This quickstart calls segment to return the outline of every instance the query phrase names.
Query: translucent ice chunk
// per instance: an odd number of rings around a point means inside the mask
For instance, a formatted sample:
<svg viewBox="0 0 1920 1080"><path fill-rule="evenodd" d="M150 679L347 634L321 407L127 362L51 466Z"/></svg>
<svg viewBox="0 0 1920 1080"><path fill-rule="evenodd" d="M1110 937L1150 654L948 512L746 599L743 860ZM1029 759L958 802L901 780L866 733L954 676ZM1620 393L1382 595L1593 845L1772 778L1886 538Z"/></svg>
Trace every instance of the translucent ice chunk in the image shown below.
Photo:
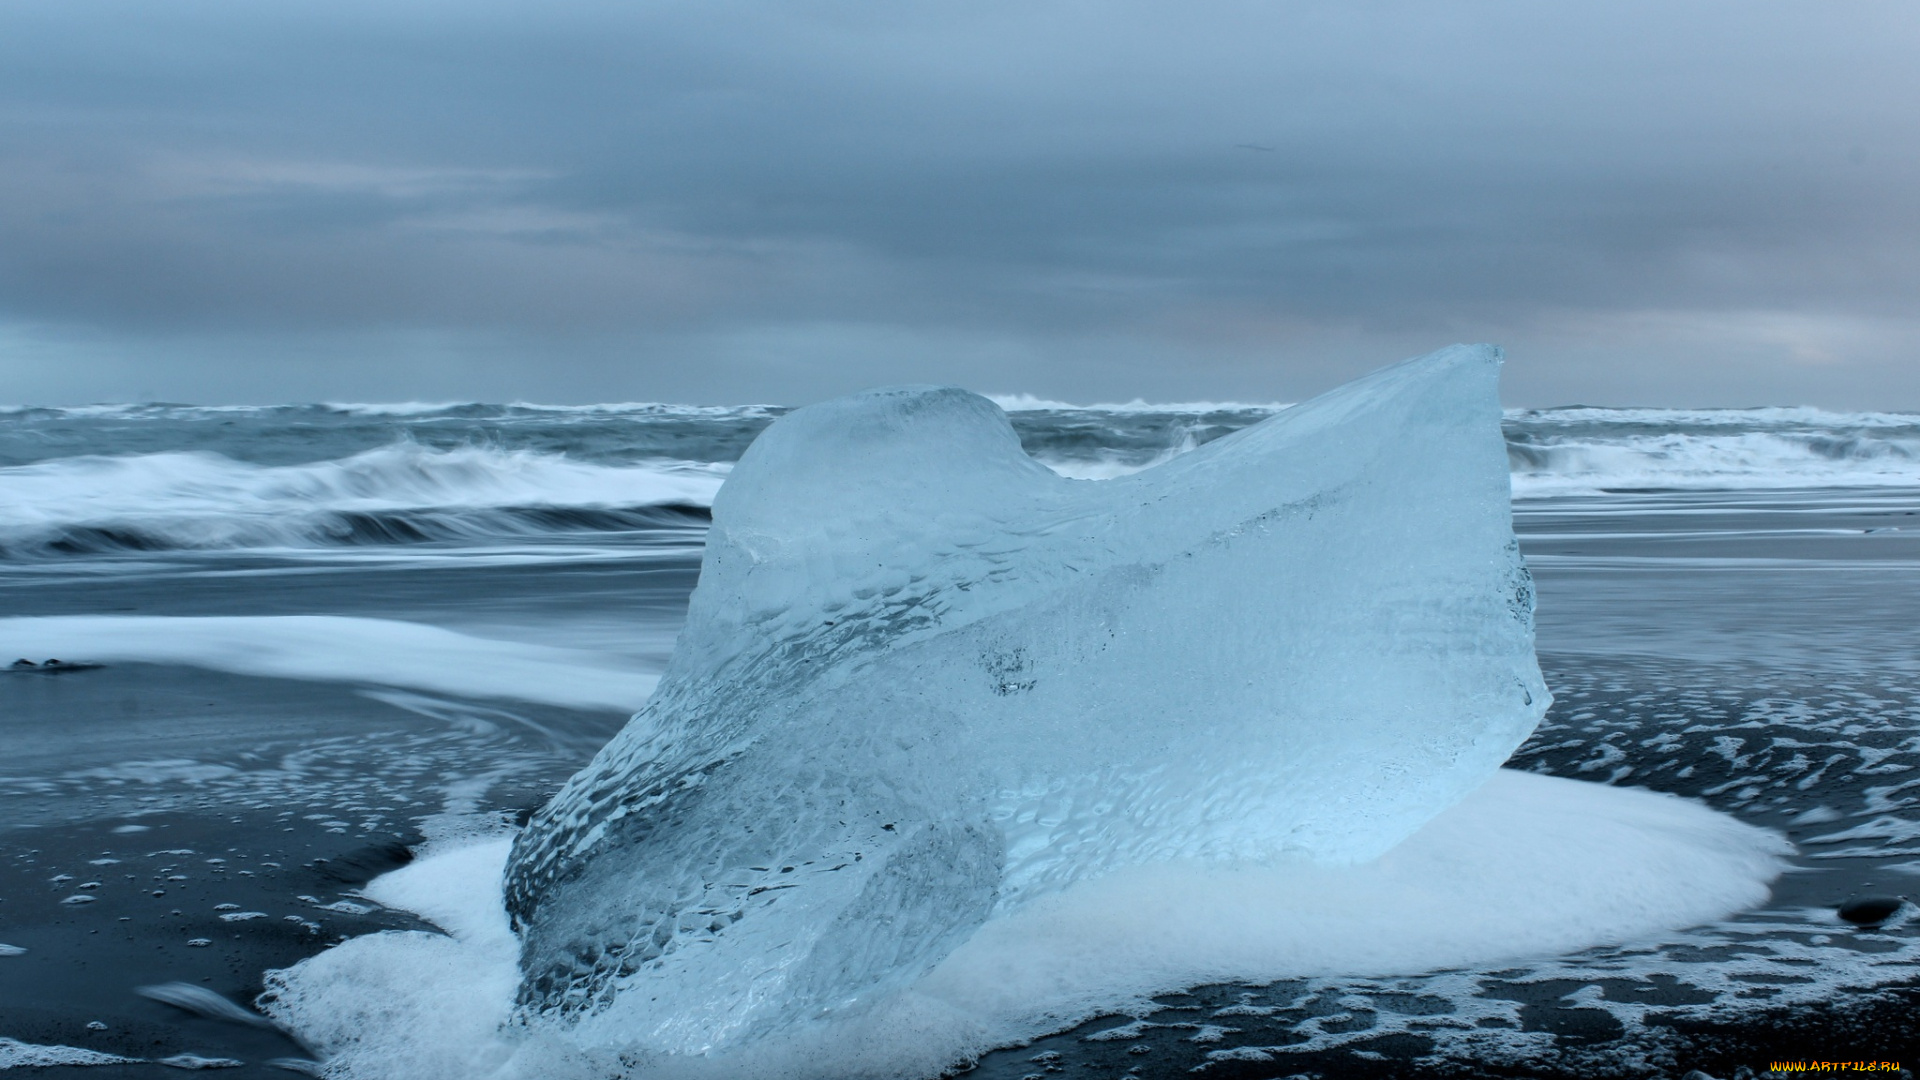
<svg viewBox="0 0 1920 1080"><path fill-rule="evenodd" d="M1374 858L1486 779L1534 727L1549 701L1532 654L1532 589L1511 532L1508 475L1496 390L1498 349L1460 346L1386 369L1141 474L1104 482L1065 480L1029 459L997 406L951 387L884 389L797 410L763 432L719 493L699 584L672 663L650 703L534 820L516 843L507 876L507 905L523 941L521 1006L645 1050L698 1054L857 1005L922 974L990 915L1116 867L1177 859L1252 865L1295 856L1350 863Z"/></svg>

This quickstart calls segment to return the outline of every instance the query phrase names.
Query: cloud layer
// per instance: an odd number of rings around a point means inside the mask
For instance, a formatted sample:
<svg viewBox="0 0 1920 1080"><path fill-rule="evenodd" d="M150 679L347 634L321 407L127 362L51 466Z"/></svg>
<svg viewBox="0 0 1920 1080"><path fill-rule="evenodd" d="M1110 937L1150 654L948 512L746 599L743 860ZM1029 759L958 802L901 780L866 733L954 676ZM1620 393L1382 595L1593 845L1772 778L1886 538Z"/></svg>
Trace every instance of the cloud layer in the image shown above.
<svg viewBox="0 0 1920 1080"><path fill-rule="evenodd" d="M664 3L153 4L22 0L0 22L0 399L402 397L809 399L876 382L932 379L1060 397L1295 397L1372 365L1459 339L1503 340L1513 352L1508 392L1528 405L1570 400L1920 408L1920 67L1920 15L1910 5L1399 3Z"/></svg>

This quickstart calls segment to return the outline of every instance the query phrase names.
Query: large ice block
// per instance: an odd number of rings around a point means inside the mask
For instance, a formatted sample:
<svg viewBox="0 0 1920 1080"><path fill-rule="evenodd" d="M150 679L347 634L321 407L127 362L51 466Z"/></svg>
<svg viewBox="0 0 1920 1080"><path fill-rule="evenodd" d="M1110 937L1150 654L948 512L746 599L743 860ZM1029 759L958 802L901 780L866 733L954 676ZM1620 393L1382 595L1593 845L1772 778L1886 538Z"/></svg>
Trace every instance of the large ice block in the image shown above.
<svg viewBox="0 0 1920 1080"><path fill-rule="evenodd" d="M1114 867L1167 860L1371 860L1485 780L1532 730L1549 701L1533 656L1532 587L1512 534L1494 347L1462 345L1382 370L1148 471L1107 482L1064 480L1029 458L998 407L958 388L912 387L873 391L791 412L759 436L719 493L698 587L672 662L650 704L536 816L515 844L507 879L508 907L523 942L521 1008L646 1050L698 1054L853 1007L919 975L995 913Z"/></svg>

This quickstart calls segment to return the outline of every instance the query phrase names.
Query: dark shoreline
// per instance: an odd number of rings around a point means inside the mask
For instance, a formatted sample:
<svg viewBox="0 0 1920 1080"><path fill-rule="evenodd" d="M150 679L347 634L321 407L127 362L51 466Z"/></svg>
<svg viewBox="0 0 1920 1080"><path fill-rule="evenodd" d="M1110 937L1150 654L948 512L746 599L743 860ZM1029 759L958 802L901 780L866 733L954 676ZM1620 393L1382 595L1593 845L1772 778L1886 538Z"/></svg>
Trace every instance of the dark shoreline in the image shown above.
<svg viewBox="0 0 1920 1080"><path fill-rule="evenodd" d="M506 822L525 818L577 764L585 750L541 742L522 725L500 725L496 705L432 699L434 717L397 707L352 687L141 664L6 678L0 733L0 942L27 950L0 958L0 1037L148 1060L187 1054L246 1062L217 1072L234 1078L295 1076L268 1061L308 1056L296 1041L269 1028L219 1022L138 995L136 988L171 982L192 983L250 1008L269 969L288 967L344 939L390 929L439 931L411 915L355 896L365 882L410 860L425 823L443 813L457 790L465 812ZM625 718L558 709L514 707L569 743L603 738ZM135 1064L30 1068L20 1075L104 1079L179 1075L179 1070L151 1060Z"/></svg>
<svg viewBox="0 0 1920 1080"><path fill-rule="evenodd" d="M108 821L7 831L0 875L1 940L28 951L0 960L1 1035L35 1044L65 1046L136 1058L158 1059L185 1054L245 1061L245 1066L220 1070L220 1076L288 1076L266 1060L308 1057L308 1049L276 1030L210 1020L139 995L136 988L171 982L195 984L245 1006L261 992L265 971L296 963L345 938L390 929L433 930L409 914L354 900L353 891L372 877L410 861L408 845L420 841L415 831L372 843L310 826L284 831L279 819L249 816L238 819L174 812L139 818L140 833L115 833L129 823ZM106 1078L175 1075L177 1070L157 1063L46 1067L29 1075ZM114 941L110 950L97 949L89 939Z"/></svg>
<svg viewBox="0 0 1920 1080"><path fill-rule="evenodd" d="M1842 1002L1760 1011L1735 1021L1708 1022L1675 1017L1659 1020L1640 1032L1624 1031L1606 1012L1557 1004L1572 984L1514 988L1542 1030L1552 1030L1558 1044L1550 1051L1521 1060L1500 1062L1434 1055L1432 1041L1398 1034L1321 1052L1268 1051L1262 1060L1211 1060L1196 1067L1191 1046L1183 1046L1196 1015L1246 997L1246 986L1210 986L1154 999L1168 1007L1145 1018L1150 1025L1165 1025L1162 1035L1116 1042L1088 1039L1136 1017L1103 1016L1022 1047L996 1051L967 1066L949 1070L942 1077L975 1080L1019 1080L1024 1077L1077 1076L1164 1078L1197 1076L1212 1080L1278 1080L1300 1076L1336 1080L1695 1080L1696 1071L1718 1080L1742 1080L1799 1074L1768 1072L1775 1062L1897 1061L1903 1069L1876 1074L1911 1080L1920 1043L1920 982L1855 995ZM1287 1025L1307 1015L1295 1012L1268 1028L1276 1048L1289 1042ZM1257 1023L1246 1025L1255 1042L1262 1036Z"/></svg>
<svg viewBox="0 0 1920 1080"><path fill-rule="evenodd" d="M258 810L193 795L193 782L156 810L155 784L116 782L66 808L82 818L13 825L0 835L0 940L29 951L0 959L0 1036L153 1060L184 1053L246 1062L221 1076L291 1076L268 1062L306 1053L295 1041L271 1031L209 1020L137 995L136 987L177 980L250 1005L267 970L289 966L346 938L388 929L434 929L409 915L355 900L357 886L407 861L431 798L369 830L324 813L295 813L347 797L317 782L294 801ZM1628 1031L1606 1011L1564 1001L1583 981L1510 981L1488 993L1519 1002L1523 1028L1554 1035L1555 1047L1518 1063L1432 1057L1433 1041L1401 1031L1318 1052L1252 1051L1243 1060L1208 1060L1211 1044L1191 1042L1196 1019L1225 1004L1260 1000L1268 1015L1233 1020L1235 1046L1279 1048L1301 1040L1291 1027L1312 1018L1325 1030L1366 1030L1366 1015L1336 1021L1342 993L1326 989L1301 997L1302 984L1203 987L1164 997L1138 1038L1087 1040L1137 1017L1100 1017L1027 1046L994 1051L958 1074L1010 1080L1034 1075L1201 1076L1251 1080L1298 1075L1343 1078L1677 1077L1694 1068L1722 1080L1777 1060L1908 1060L1920 1042L1919 987L1911 983L1816 1004L1769 1008L1757 997L1752 1012L1730 1022L1651 1014L1644 1030ZM1811 737L1825 714L1846 721L1850 693L1887 698L1901 690L1817 673L1763 675L1732 668L1546 655L1561 702L1510 765L1605 782L1614 734L1664 722L1663 710L1684 709L1691 732L1665 756L1691 764L1684 781L1651 759L1614 780L1689 794L1805 839L1842 823L1793 828L1788 813L1816 800L1849 804L1870 777L1831 781L1778 809L1742 792L1743 771L1713 743L1761 704L1793 698ZM251 713L269 702L304 711L299 731L276 733L291 748L352 729L373 753L393 752L392 711L345 688L131 665L61 677L52 713L136 693L148 712L128 718L108 756L123 755L145 729L176 730L175 711ZM1863 879L1900 884L1883 859L1808 860L1776 886L1773 905L1829 910ZM523 816L570 767L562 757L541 755L518 777L501 777L475 809L507 822ZM1595 976L1606 999L1679 1008L1708 999L1671 979L1649 987ZM177 1070L150 1060L142 1064L49 1067L24 1075L111 1078L173 1075ZM1870 948L1891 947L1920 928L1903 917L1882 930L1834 927ZM1873 756L1904 741L1897 724L1874 736L1849 719L1847 744ZM431 787L459 781L460 742L421 775ZM351 759L328 767L326 783L364 789ZM1681 703L1661 687L1684 687L1694 696ZM226 922L219 915L258 911L262 916ZM1568 719L1602 713L1607 723ZM1764 758L1745 764L1764 775ZM168 753L164 738L147 753Z"/></svg>
<svg viewBox="0 0 1920 1080"><path fill-rule="evenodd" d="M249 1003L267 969L289 965L348 935L424 925L397 911L320 911L387 866L444 809L511 819L538 805L625 717L414 695L416 712L375 688L129 664L0 680L0 941L30 950L0 959L0 1037L153 1058L186 1052L248 1062L223 1076L293 1076L265 1063L299 1050L270 1032L203 1019L133 994L137 986L179 979ZM1766 910L1811 913L1756 932L1910 963L1920 925L1911 908L1883 933L1855 931L1832 912L1860 890L1920 896L1920 845L1888 836L1833 840L1885 817L1911 821L1915 798L1900 789L1920 766L1920 669L1913 646L1914 534L1873 532L1857 512L1804 514L1789 500L1754 521L1660 501L1622 519L1577 501L1532 504L1517 522L1541 594L1540 657L1557 700L1546 724L1509 764L1582 780L1672 792L1790 835L1803 849ZM1801 977L1783 966L1771 982L1726 994L1743 1012L1731 1022L1650 1011L1644 1031L1624 1032L1611 1014L1565 996L1591 984L1602 999L1685 1009L1712 996L1659 976L1637 988L1594 968L1589 979L1508 980L1526 1029L1554 1034L1560 1045L1522 1059L1424 1060L1429 1042L1400 1032L1366 1039L1367 1017L1332 993L1295 1003L1286 984L1200 988L1166 998L1165 1015L1139 1039L1085 1041L1134 1018L1112 1017L983 1057L969 1076L1218 1077L1680 1078L1695 1068L1722 1080L1778 1060L1910 1060L1920 1048L1914 981L1783 1007L1769 999ZM366 571L349 565L290 566L269 560L244 574L220 561L174 576L17 573L5 590L17 613L250 614L332 612L432 622L482 612L496 624L537 628L587 614L670 639L696 572L691 555L652 563ZM1270 994L1267 1018L1232 1021L1229 1042L1191 1043L1194 1003ZM1358 1035L1334 1051L1257 1053L1298 1040L1286 1027L1306 1017ZM157 1077L177 1070L146 1064L22 1070L24 1076ZM215 904L265 916L224 924ZM60 903L97 879L92 903ZM1244 1049L1243 1060L1209 1060L1212 1048ZM500 721L502 707L538 723L536 728ZM194 867L153 855L186 848ZM1442 1014L1413 994L1397 1006ZM1886 494L1871 509L1884 517L1898 500Z"/></svg>

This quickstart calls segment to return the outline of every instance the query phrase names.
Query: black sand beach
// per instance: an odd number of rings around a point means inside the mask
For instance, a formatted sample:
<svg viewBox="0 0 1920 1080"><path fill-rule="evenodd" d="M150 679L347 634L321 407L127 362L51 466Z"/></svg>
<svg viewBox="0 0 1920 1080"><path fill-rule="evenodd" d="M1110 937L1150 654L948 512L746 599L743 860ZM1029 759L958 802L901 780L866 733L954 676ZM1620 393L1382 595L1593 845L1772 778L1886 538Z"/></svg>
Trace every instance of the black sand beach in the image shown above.
<svg viewBox="0 0 1920 1080"><path fill-rule="evenodd" d="M1920 937L1911 903L1877 925L1853 926L1836 913L1850 898L1920 896L1919 737L1920 490L1879 488L1746 492L1619 491L1520 500L1517 527L1538 584L1540 651L1555 706L1509 767L1681 795L1790 836L1799 848L1768 904L1715 927L1492 971L1192 988L1150 1015L1105 1018L970 1064L978 1076L1676 1077L1697 1069L1722 1080L1781 1061L1898 1061L1911 1068ZM430 835L520 822L626 720L623 709L591 710L363 681L348 664L324 680L244 674L245 658L172 665L108 659L88 670L46 670L44 649L0 677L0 942L0 1038L142 1060L118 1064L23 1067L28 1076L162 1076L198 1064L235 1076L287 1076L308 1051L273 1028L215 1020L139 995L138 988L184 982L248 1006L265 975L355 935L426 926L355 893ZM697 521L476 548L448 542L272 553L149 551L0 564L0 601L9 619L49 616L225 616L324 615L439 625L488 640L594 650L658 671L698 569Z"/></svg>

